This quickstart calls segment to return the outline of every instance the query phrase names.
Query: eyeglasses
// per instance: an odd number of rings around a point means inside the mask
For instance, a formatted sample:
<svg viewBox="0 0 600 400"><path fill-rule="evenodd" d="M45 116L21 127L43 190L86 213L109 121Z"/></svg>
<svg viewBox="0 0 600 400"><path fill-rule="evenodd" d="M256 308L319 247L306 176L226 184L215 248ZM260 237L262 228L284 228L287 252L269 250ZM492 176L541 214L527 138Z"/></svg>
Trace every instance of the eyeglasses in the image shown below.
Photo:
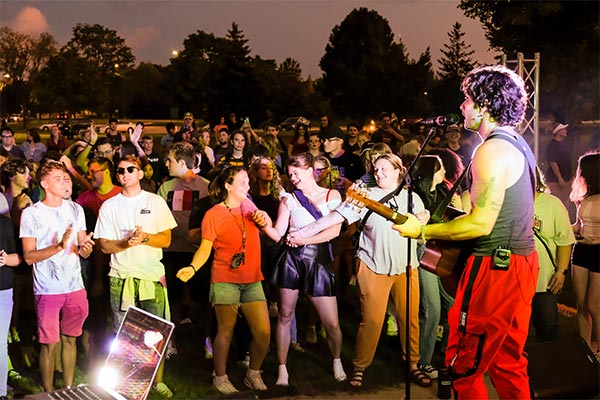
<svg viewBox="0 0 600 400"><path fill-rule="evenodd" d="M98 157L106 157L112 155L114 151L111 149L112 150L100 151L96 151L96 153Z"/></svg>
<svg viewBox="0 0 600 400"><path fill-rule="evenodd" d="M117 168L116 171L118 175L124 175L126 170L129 174L135 173L134 172L137 170L139 170L139 168L135 166L129 166L125 168L123 167L121 167Z"/></svg>
<svg viewBox="0 0 600 400"><path fill-rule="evenodd" d="M106 170L106 168L102 168L104 169L94 170L88 170L88 174L90 175L94 175L99 172L102 172Z"/></svg>
<svg viewBox="0 0 600 400"><path fill-rule="evenodd" d="M319 139L311 139L307 142L312 143L321 143L321 140Z"/></svg>
<svg viewBox="0 0 600 400"><path fill-rule="evenodd" d="M323 167L325 168L315 168L315 171L319 174L329 169L328 167Z"/></svg>
<svg viewBox="0 0 600 400"><path fill-rule="evenodd" d="M337 137L332 137L334 138L326 138L323 140L324 142L327 141L333 142L336 141L341 140L341 139Z"/></svg>

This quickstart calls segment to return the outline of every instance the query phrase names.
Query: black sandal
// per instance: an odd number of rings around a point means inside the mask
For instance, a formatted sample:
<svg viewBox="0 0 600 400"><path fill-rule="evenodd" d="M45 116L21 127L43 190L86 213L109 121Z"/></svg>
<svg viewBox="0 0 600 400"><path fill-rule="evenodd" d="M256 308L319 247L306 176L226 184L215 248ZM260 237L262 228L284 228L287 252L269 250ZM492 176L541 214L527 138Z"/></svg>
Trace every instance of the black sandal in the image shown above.
<svg viewBox="0 0 600 400"><path fill-rule="evenodd" d="M364 371L365 373L365 369L359 369L355 368L352 374L352 376L349 382L350 385L355 388L359 388L362 386Z"/></svg>
<svg viewBox="0 0 600 400"><path fill-rule="evenodd" d="M432 380L425 374L419 369L418 368L413 370L410 373L410 378L412 382L422 387L430 387L432 384Z"/></svg>

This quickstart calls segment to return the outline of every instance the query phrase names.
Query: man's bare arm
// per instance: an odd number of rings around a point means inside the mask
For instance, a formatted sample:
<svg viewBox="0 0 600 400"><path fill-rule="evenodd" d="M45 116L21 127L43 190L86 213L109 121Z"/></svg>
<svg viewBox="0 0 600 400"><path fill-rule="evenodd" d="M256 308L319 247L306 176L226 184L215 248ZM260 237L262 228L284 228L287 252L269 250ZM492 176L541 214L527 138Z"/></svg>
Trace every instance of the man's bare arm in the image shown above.
<svg viewBox="0 0 600 400"><path fill-rule="evenodd" d="M510 144L501 142L497 141L487 142L478 149L472 166L473 182L471 189L472 208L471 213L446 223L428 225L423 228L425 239L466 240L488 235L491 231L496 221L504 200L505 190L509 185L506 172L508 168L515 168L515 152L519 152ZM394 229L399 230L403 235L415 238L421 237L421 226L414 216L409 216L409 220L404 225L395 225Z"/></svg>

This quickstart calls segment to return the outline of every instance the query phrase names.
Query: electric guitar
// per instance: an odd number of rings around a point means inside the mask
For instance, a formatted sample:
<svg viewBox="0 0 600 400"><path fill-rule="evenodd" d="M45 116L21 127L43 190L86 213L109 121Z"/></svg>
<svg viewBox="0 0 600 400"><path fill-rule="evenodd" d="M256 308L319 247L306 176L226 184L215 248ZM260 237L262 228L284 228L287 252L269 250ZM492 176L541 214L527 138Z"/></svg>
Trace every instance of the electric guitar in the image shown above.
<svg viewBox="0 0 600 400"><path fill-rule="evenodd" d="M443 286L447 293L454 297L467 260L472 251L472 245L471 241L451 241L432 239L426 241L425 251L424 255L420 262L421 267L432 273L440 277ZM358 207L364 207L389 220L397 224L402 224L407 220L407 216L403 215L380 203L369 198L364 189L356 185L354 185L346 190L346 201ZM454 209L450 211L455 217L458 213Z"/></svg>

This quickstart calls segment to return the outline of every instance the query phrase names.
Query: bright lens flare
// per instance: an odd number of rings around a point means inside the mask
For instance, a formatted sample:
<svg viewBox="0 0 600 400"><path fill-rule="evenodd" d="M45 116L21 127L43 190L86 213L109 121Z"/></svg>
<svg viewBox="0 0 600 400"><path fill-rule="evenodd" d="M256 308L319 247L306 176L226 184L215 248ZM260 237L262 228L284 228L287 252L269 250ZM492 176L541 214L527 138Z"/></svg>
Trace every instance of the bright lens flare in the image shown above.
<svg viewBox="0 0 600 400"><path fill-rule="evenodd" d="M104 388L115 388L119 383L121 379L117 370L113 368L108 366L103 366L98 375L98 385Z"/></svg>

